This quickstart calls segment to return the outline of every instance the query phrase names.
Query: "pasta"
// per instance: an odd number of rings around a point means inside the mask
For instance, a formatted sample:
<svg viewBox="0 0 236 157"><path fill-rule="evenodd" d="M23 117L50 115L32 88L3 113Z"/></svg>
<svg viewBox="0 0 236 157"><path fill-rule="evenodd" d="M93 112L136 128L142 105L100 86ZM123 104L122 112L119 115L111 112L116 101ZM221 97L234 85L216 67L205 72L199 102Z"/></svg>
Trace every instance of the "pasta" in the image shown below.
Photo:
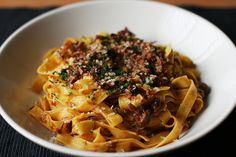
<svg viewBox="0 0 236 157"><path fill-rule="evenodd" d="M82 150L108 152L123 152L151 148L157 148L172 142L180 137L183 132L188 129L193 118L197 116L204 106L204 100L209 93L209 89L207 85L201 82L200 75L195 65L189 58L178 53L167 46L159 46L152 42L148 42L138 38L126 28L115 34L102 33L93 37L83 37L79 39L68 38L61 47L49 50L45 55L42 63L37 70L38 75L34 83L32 88L35 92L42 93L40 99L28 113L50 130L56 133L56 142L69 147Z"/></svg>

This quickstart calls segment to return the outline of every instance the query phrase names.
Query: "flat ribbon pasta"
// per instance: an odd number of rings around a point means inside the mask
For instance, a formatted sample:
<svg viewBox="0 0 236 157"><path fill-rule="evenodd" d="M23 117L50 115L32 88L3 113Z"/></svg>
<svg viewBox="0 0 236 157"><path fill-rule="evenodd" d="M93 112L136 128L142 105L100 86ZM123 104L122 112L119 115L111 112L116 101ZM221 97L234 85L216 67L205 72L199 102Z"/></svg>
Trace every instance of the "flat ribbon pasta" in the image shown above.
<svg viewBox="0 0 236 157"><path fill-rule="evenodd" d="M204 108L204 100L209 92L208 86L201 82L199 72L194 64L189 58L174 51L169 46L157 46L152 42L146 42L138 38L126 28L116 34L101 33L94 37L84 37L78 40L70 38L59 48L55 48L48 51L44 57L42 63L37 70L38 75L36 78L32 87L33 91L42 94L38 102L30 109L29 114L50 130L56 133L55 142L75 149L91 151L112 152L124 152L145 149L155 149L175 141L181 136L189 126L189 122Z"/></svg>

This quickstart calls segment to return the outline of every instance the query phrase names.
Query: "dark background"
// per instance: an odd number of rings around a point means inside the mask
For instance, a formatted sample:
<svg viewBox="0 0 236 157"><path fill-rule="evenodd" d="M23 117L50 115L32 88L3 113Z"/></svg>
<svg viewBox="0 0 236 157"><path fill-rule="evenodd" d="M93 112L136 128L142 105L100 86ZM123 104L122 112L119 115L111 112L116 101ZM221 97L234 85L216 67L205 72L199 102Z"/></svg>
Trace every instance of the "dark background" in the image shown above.
<svg viewBox="0 0 236 157"><path fill-rule="evenodd" d="M236 109L235 109L226 120L219 126L203 138L202 138L191 144L182 148L173 151L163 156L193 156L199 157L216 155L219 156L234 156L236 149ZM0 115L0 157L64 157L68 155L60 154L42 147L32 142L24 137L18 133L6 123ZM20 27L20 26L34 17L53 8L39 9L31 9L21 8L17 9L13 9L0 9L0 44L2 44L7 37L15 30ZM186 6L182 7L196 13L201 16L206 18L217 26L227 34L235 44L236 42L236 9L212 9L208 8L186 7ZM204 34L202 34L202 35L204 39Z"/></svg>

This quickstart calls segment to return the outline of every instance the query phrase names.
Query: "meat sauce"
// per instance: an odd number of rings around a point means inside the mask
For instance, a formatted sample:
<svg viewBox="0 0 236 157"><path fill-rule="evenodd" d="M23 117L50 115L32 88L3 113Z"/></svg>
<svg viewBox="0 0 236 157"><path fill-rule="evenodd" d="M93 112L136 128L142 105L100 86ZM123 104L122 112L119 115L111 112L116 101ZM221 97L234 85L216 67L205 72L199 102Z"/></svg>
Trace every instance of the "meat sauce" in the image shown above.
<svg viewBox="0 0 236 157"><path fill-rule="evenodd" d="M137 132L145 134L143 131L148 127L149 120L156 114L157 114L163 106L158 95L154 94L151 92L147 92L138 85L147 85L151 88L163 86L169 86L172 78L178 76L173 76L169 68L175 66L165 58L165 48L158 46L156 46L154 42L147 42L138 38L126 28L125 29L115 34L98 35L89 42L89 44L82 41L67 41L62 48L61 55L64 58L74 58L73 64L67 68L62 70L60 74L61 78L68 83L72 84L86 75L92 76L99 86L99 87L108 91L109 96L104 102L125 119L123 122L126 127ZM122 94L133 96L140 94L144 97L144 99L139 107L134 107L129 110L123 110L119 108L117 97Z"/></svg>

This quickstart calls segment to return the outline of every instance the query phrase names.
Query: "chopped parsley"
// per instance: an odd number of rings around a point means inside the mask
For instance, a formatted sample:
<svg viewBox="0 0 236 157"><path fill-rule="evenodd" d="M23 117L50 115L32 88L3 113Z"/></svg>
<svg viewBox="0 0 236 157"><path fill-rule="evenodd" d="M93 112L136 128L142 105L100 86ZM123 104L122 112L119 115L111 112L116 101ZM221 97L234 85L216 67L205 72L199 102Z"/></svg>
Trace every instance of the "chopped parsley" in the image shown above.
<svg viewBox="0 0 236 157"><path fill-rule="evenodd" d="M141 48L138 46L133 46L130 48L134 51L133 52L138 54L141 53Z"/></svg>
<svg viewBox="0 0 236 157"><path fill-rule="evenodd" d="M128 88L129 87L129 83L127 82L119 87L121 88L119 89L123 90Z"/></svg>
<svg viewBox="0 0 236 157"><path fill-rule="evenodd" d="M128 88L132 89L132 84L140 83L138 84L147 84L154 87L170 83L169 79L161 79L165 77L169 78L168 69L164 67L166 62L166 58L163 58L164 54L164 50L154 45L150 42L146 42L138 38L131 32L127 28L115 34L97 35L91 42L87 44L78 42L78 46L86 47L85 52L79 51L71 53L67 53L67 59L74 58L73 66L72 64L67 68L55 73L59 75L61 80L63 80L69 83L73 83L80 79L85 75L91 76L98 84L102 88L109 91L109 93L113 93L126 91L128 90L124 90ZM155 77L150 77L150 75L155 75ZM154 64L159 63L158 67ZM139 73L143 73L142 75Z"/></svg>
<svg viewBox="0 0 236 157"><path fill-rule="evenodd" d="M105 72L106 74L109 70L110 72L110 69L108 65L106 64L102 65L101 67L97 68L96 76L101 79L105 78Z"/></svg>
<svg viewBox="0 0 236 157"><path fill-rule="evenodd" d="M119 87L112 88L107 91L107 94L110 95L118 92L122 92L130 86L129 82L127 82L125 83ZM118 85L120 84L116 83L118 87Z"/></svg>
<svg viewBox="0 0 236 157"><path fill-rule="evenodd" d="M118 69L114 69L113 72L117 75L115 76L120 76L125 74L125 72L120 68L116 68Z"/></svg>
<svg viewBox="0 0 236 157"><path fill-rule="evenodd" d="M65 81L69 76L69 74L68 74L66 69L62 69L61 72L60 74L59 72L59 75L62 81L63 79Z"/></svg>
<svg viewBox="0 0 236 157"><path fill-rule="evenodd" d="M107 52L107 56L111 59L115 59L117 55L116 53L118 53L113 49L109 49Z"/></svg>
<svg viewBox="0 0 236 157"><path fill-rule="evenodd" d="M95 54L91 55L88 60L88 64L91 66L93 66L95 63L95 61L97 58L96 52Z"/></svg>
<svg viewBox="0 0 236 157"><path fill-rule="evenodd" d="M151 77L146 77L145 80L146 84L149 84L147 85L153 86L154 83L153 79L149 78Z"/></svg>

